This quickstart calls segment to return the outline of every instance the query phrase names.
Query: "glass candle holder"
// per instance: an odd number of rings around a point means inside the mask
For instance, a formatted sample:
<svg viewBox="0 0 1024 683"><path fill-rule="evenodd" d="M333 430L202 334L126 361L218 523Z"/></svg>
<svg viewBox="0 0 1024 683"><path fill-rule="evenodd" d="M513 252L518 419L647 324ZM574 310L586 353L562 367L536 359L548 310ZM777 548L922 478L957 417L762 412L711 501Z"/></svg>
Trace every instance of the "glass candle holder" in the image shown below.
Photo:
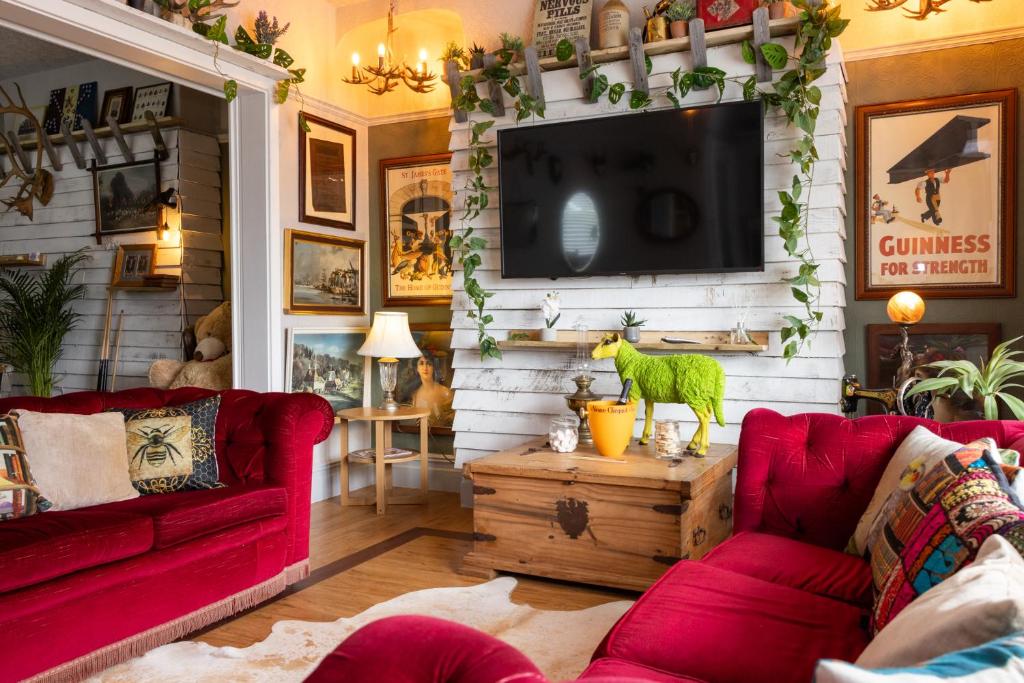
<svg viewBox="0 0 1024 683"><path fill-rule="evenodd" d="M576 417L572 416L559 416L551 420L549 431L549 443L551 447L555 452L564 453L574 452L578 446L579 440L578 421Z"/></svg>
<svg viewBox="0 0 1024 683"><path fill-rule="evenodd" d="M673 459L681 457L684 451L684 446L680 430L680 423L675 420L656 420L654 429L655 451L656 459Z"/></svg>

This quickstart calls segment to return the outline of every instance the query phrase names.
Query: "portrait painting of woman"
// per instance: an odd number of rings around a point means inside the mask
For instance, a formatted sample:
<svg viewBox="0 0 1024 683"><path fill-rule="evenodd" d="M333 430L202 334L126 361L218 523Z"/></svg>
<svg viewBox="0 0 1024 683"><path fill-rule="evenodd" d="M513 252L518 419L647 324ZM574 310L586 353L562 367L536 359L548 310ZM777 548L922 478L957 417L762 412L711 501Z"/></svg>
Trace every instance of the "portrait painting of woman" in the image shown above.
<svg viewBox="0 0 1024 683"><path fill-rule="evenodd" d="M412 334L422 353L421 357L400 360L396 397L400 403L430 409L429 425L433 434L450 434L454 418L453 401L454 393L451 388L452 374L451 331L441 324L446 329L421 329L428 326L412 324ZM439 327L433 324L428 327Z"/></svg>

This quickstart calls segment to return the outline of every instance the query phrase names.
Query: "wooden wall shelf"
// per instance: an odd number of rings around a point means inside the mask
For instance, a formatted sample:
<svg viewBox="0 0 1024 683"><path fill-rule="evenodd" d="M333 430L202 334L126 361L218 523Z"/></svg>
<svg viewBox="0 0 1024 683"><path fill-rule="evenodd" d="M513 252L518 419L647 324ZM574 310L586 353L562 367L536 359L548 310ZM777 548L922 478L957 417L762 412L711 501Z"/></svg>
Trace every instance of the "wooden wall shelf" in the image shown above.
<svg viewBox="0 0 1024 683"><path fill-rule="evenodd" d="M639 351L660 351L678 353L702 351L712 351L722 353L760 353L768 350L768 331L748 332L754 343L748 344L730 344L728 332L682 332L642 331L640 342L632 345ZM546 350L575 351L577 346L576 332L572 330L559 330L557 341L541 341L539 331L527 331L528 339L506 340L498 342L498 347L503 351L526 350ZM607 331L592 331L588 332L587 345L592 348ZM664 337L672 337L693 340L697 343L668 343L660 340Z"/></svg>
<svg viewBox="0 0 1024 683"><path fill-rule="evenodd" d="M12 268L21 267L45 267L47 260L47 254L27 254L12 254L0 256L0 267Z"/></svg>
<svg viewBox="0 0 1024 683"><path fill-rule="evenodd" d="M145 132L149 130L152 125L146 120L121 124L120 129L124 135ZM162 130L178 127L184 124L184 119L177 117L162 117L155 119ZM19 136L19 143L25 151L36 149L35 138L23 137ZM99 139L112 137L113 133L110 127L105 126L94 128L95 136ZM49 135L51 145L58 146L66 143L62 133ZM87 141L86 134L82 129L72 133L72 138L77 142ZM0 155L5 155L5 151L0 149Z"/></svg>
<svg viewBox="0 0 1024 683"><path fill-rule="evenodd" d="M706 32L704 41L707 48L736 43L754 39L754 26L748 25ZM691 40L688 36L681 38L674 38L643 45L644 54L651 56L691 51ZM628 45L614 48L592 50L590 54L593 64L599 64L625 60L630 58ZM799 18L793 17L769 21L769 32L772 37L795 35L799 26ZM576 67L578 63L575 55L568 60L559 62L554 56L539 60L540 71L550 71ZM526 73L526 65L522 62L515 62L508 67L513 75L522 75ZM476 81L483 81L482 68L461 73L461 76L473 76Z"/></svg>

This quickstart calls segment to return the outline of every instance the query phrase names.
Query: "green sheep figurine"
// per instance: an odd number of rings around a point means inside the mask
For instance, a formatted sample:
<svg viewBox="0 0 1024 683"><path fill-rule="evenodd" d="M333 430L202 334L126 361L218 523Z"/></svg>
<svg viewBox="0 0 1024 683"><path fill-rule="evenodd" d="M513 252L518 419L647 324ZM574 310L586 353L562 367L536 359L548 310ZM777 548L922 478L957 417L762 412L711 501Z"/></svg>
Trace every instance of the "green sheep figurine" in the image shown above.
<svg viewBox="0 0 1024 683"><path fill-rule="evenodd" d="M616 333L604 335L592 353L592 359L614 358L615 366L623 384L628 378L634 381L628 398L635 401L644 398L645 422L640 444L648 444L652 429L652 421L655 403L682 403L691 407L700 425L686 449L703 457L710 446L708 423L713 412L719 426L725 426L722 403L725 385L725 371L715 359L701 355L650 356L641 353Z"/></svg>

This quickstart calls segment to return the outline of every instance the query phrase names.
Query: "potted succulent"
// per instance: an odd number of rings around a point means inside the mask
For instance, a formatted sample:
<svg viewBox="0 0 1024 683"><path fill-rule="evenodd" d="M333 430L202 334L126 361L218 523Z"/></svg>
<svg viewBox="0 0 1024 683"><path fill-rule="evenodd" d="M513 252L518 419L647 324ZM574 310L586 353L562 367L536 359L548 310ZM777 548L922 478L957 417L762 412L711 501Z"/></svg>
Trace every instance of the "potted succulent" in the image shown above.
<svg viewBox="0 0 1024 683"><path fill-rule="evenodd" d="M483 68L484 64L485 49L476 43L475 42L469 51L469 69L479 69Z"/></svg>
<svg viewBox="0 0 1024 683"><path fill-rule="evenodd" d="M554 327L560 318L560 296L558 292L550 292L546 294L541 306L545 322L545 326L541 331L541 337L542 341L557 341L557 331Z"/></svg>
<svg viewBox="0 0 1024 683"><path fill-rule="evenodd" d="M773 20L796 16L796 11L790 0L763 0L769 9L769 18Z"/></svg>
<svg viewBox="0 0 1024 683"><path fill-rule="evenodd" d="M694 0L676 0L666 9L666 17L669 22L669 30L672 38L680 38L688 35L688 22L696 16L696 9Z"/></svg>
<svg viewBox="0 0 1024 683"><path fill-rule="evenodd" d="M1023 338L1018 337L997 345L987 363L982 359L980 368L968 360L943 360L927 364L922 367L939 370L938 376L920 381L907 392L907 397L926 392L934 392L933 406L937 419L941 416L956 414L961 406L957 405L955 394L962 392L970 401L980 405L985 419L996 420L999 416L999 401L1003 402L1017 420L1024 420L1024 402L1006 390L1024 386L1014 381L1024 377L1024 363L1013 358L1024 355L1024 351L1010 350L1010 346Z"/></svg>
<svg viewBox="0 0 1024 683"><path fill-rule="evenodd" d="M646 325L646 320L639 320L634 310L629 310L624 313L621 318L621 323L623 327L623 335L626 341L632 343L636 343L640 341L640 337L639 328Z"/></svg>
<svg viewBox="0 0 1024 683"><path fill-rule="evenodd" d="M13 367L15 371L24 375L28 382L31 396L51 397L54 387L53 367L62 355L64 338L79 322L81 315L73 309L72 303L85 298L86 289L83 283L73 283L82 262L90 257L82 251L62 256L47 271L37 272L9 269L0 270L0 361Z"/></svg>

